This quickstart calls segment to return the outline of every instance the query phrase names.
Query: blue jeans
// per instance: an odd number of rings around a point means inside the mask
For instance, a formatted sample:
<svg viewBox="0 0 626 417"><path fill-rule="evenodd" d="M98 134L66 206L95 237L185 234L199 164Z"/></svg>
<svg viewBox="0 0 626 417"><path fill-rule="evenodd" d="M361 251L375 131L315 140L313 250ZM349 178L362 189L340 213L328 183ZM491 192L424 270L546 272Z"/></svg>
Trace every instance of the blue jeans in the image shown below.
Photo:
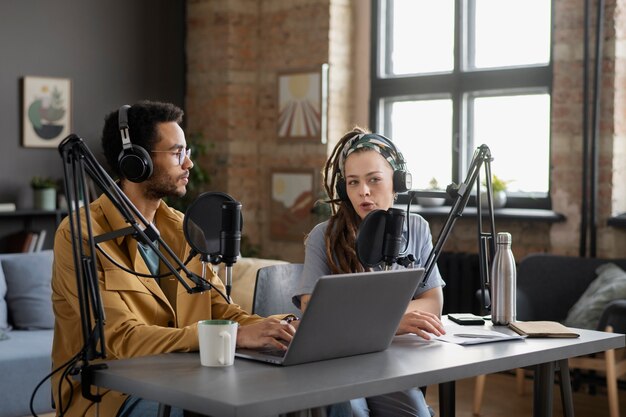
<svg viewBox="0 0 626 417"><path fill-rule="evenodd" d="M383 395L351 400L352 412L354 417L369 417L370 415L380 417L432 417L431 409L426 404L425 399L421 390L416 388L406 390Z"/></svg>
<svg viewBox="0 0 626 417"><path fill-rule="evenodd" d="M129 396L118 412L117 417L156 417L158 412L159 403L133 396ZM345 402L332 405L326 408L327 417L352 417L352 413L350 407L350 402ZM182 409L172 407L170 413L170 417L184 417L185 413Z"/></svg>
<svg viewBox="0 0 626 417"><path fill-rule="evenodd" d="M157 415L159 404L158 402L146 400L135 396L129 396L124 403L118 412L117 417L156 417ZM182 409L171 407L170 417L184 417L184 412Z"/></svg>
<svg viewBox="0 0 626 417"><path fill-rule="evenodd" d="M351 402L344 402L342 403L338 403L330 405L326 407L326 413L327 417L352 417L353 415L352 411Z"/></svg>

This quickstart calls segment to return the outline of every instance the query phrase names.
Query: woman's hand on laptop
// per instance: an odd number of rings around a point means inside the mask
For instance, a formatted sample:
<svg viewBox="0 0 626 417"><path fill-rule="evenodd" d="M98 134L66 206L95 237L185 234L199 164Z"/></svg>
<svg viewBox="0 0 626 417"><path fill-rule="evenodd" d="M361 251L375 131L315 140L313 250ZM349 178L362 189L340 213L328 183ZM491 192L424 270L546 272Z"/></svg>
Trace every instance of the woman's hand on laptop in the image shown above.
<svg viewBox="0 0 626 417"><path fill-rule="evenodd" d="M418 310L406 312L401 320L401 321L396 334L401 335L399 334L413 333L427 340L431 340L431 334L438 336L440 336L445 333L444 327L441 321L437 315L429 312Z"/></svg>
<svg viewBox="0 0 626 417"><path fill-rule="evenodd" d="M293 322L282 321L272 317L256 323L239 327L237 334L237 346L244 348L269 348L286 349L295 334L296 328Z"/></svg>

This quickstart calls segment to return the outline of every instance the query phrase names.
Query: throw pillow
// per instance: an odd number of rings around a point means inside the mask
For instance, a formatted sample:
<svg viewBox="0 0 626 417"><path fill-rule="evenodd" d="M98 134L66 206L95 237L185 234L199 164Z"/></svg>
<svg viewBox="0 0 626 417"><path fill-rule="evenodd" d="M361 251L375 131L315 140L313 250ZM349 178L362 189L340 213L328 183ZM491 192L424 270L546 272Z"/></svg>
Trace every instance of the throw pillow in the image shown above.
<svg viewBox="0 0 626 417"><path fill-rule="evenodd" d="M7 287L7 293L6 297L9 316L15 328L20 329L51 329L55 326L51 300L51 280L53 255L52 251L43 251L4 260L2 264L4 270Z"/></svg>
<svg viewBox="0 0 626 417"><path fill-rule="evenodd" d="M8 311L6 302L5 298L7 289L4 274L2 268L0 268L0 329L9 329L8 320Z"/></svg>
<svg viewBox="0 0 626 417"><path fill-rule="evenodd" d="M607 263L600 266L596 269L597 277L588 287L579 299L569 311L564 323L566 326L578 328L591 329L595 330L604 309L609 302L619 299L626 299L626 272L613 263Z"/></svg>

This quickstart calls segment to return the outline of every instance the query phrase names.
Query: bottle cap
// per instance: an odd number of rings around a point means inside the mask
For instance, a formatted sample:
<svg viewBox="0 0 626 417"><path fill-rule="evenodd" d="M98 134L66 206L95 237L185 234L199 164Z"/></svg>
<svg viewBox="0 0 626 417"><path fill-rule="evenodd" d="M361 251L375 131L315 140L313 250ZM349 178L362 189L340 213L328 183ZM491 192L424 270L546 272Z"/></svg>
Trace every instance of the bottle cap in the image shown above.
<svg viewBox="0 0 626 417"><path fill-rule="evenodd" d="M512 237L510 233L506 232L499 232L497 235L496 240L497 244L511 244L512 242Z"/></svg>

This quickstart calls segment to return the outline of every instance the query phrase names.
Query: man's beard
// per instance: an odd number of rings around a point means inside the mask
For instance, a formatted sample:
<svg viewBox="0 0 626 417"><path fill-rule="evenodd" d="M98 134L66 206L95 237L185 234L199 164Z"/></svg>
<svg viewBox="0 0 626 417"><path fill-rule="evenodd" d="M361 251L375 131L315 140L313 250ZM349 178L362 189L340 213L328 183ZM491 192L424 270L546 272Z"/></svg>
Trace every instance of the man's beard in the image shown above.
<svg viewBox="0 0 626 417"><path fill-rule="evenodd" d="M150 199L161 199L167 197L175 197L179 198L184 196L186 193L186 187L183 187L181 191L176 185L179 178L175 180L166 174L159 176L154 176L147 181L145 192L145 196Z"/></svg>

